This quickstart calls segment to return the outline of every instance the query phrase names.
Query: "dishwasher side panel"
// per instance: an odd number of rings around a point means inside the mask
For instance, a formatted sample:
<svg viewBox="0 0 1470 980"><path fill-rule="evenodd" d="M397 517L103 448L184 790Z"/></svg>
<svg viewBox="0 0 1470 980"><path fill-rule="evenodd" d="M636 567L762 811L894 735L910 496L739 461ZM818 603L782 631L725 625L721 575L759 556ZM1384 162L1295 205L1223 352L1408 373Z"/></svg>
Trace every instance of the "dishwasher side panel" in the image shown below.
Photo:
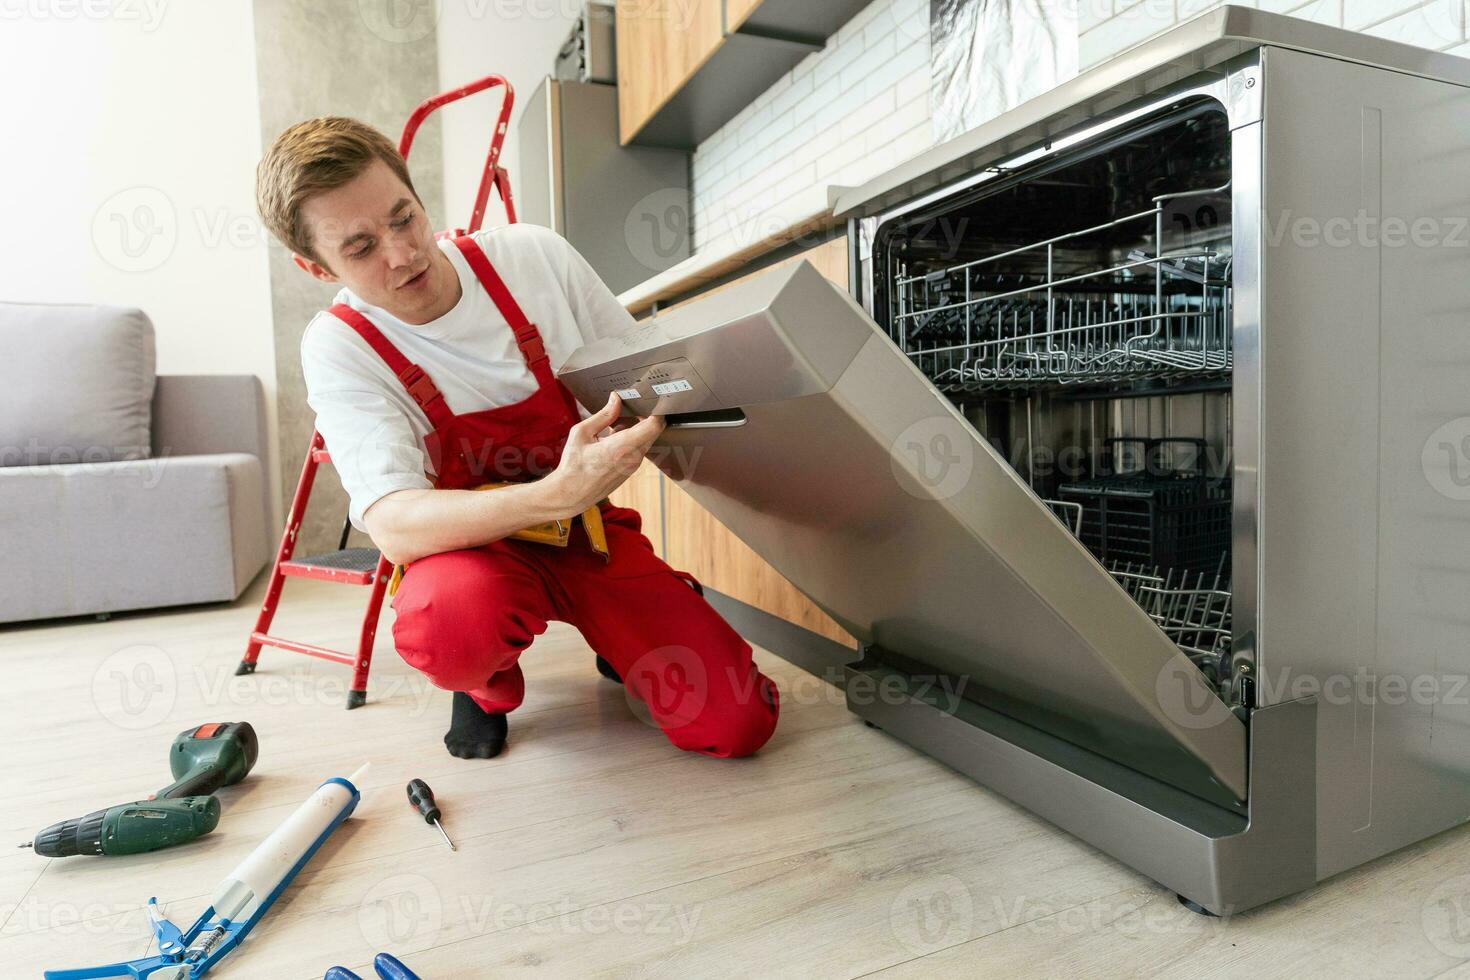
<svg viewBox="0 0 1470 980"><path fill-rule="evenodd" d="M1260 369L1258 704L1277 704L1305 695L1318 696L1319 875L1334 873L1463 821L1470 809L1470 384L1470 89L1278 48L1265 50Z"/></svg>

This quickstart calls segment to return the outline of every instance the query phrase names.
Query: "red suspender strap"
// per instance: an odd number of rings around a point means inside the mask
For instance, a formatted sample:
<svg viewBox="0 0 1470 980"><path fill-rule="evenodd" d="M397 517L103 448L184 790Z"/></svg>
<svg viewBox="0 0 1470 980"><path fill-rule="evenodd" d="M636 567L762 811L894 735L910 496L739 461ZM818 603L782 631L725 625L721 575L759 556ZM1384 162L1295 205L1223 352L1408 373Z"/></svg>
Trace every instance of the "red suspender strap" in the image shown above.
<svg viewBox="0 0 1470 980"><path fill-rule="evenodd" d="M502 315L506 318L515 335L518 346L529 367L535 371L546 358L544 344L534 324L530 323L488 258L470 236L455 238L454 242Z"/></svg>
<svg viewBox="0 0 1470 980"><path fill-rule="evenodd" d="M328 311L359 334L397 377L412 398L424 412L434 429L442 429L454 418L439 390L422 368L411 362L362 314L346 304L335 304Z"/></svg>

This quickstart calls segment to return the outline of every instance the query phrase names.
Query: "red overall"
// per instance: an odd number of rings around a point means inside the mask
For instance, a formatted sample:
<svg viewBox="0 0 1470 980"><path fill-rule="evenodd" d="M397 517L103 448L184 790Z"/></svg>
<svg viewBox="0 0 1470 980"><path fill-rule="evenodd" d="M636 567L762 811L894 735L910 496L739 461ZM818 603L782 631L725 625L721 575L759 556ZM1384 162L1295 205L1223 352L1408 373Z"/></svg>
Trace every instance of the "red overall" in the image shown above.
<svg viewBox="0 0 1470 980"><path fill-rule="evenodd" d="M392 604L397 614L393 635L400 656L441 688L466 692L486 711L507 712L522 704L525 682L517 659L552 619L576 626L596 654L609 662L669 739L679 748L724 757L750 755L769 739L778 718L776 686L755 668L750 647L702 597L702 589L690 574L674 570L655 555L635 510L601 502L610 557L605 559L590 547L579 520L566 548L506 538L475 548L434 554L409 564ZM341 303L330 311L359 334L398 377L434 427L426 445L440 489L465 489L496 481L527 481L556 468L570 428L580 420L574 397L553 374L537 328L529 322L482 250L467 236L454 242L515 334L520 352L537 381L537 392L519 403L456 416L423 370L406 359L363 315Z"/></svg>

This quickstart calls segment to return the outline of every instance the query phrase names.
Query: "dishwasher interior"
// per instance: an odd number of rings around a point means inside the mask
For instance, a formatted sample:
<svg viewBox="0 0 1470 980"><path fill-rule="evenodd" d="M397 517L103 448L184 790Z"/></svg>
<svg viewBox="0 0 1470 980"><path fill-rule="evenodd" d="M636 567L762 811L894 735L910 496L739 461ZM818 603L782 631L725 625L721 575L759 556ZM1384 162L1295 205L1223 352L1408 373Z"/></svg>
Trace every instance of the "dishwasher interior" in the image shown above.
<svg viewBox="0 0 1470 980"><path fill-rule="evenodd" d="M976 187L890 221L878 228L873 249L873 314L895 343L957 408L1202 672L1225 702L1248 705L1247 693L1231 689L1232 334L1231 139L1225 115L1213 101L1200 100L1066 154L1011 172L997 167Z"/></svg>

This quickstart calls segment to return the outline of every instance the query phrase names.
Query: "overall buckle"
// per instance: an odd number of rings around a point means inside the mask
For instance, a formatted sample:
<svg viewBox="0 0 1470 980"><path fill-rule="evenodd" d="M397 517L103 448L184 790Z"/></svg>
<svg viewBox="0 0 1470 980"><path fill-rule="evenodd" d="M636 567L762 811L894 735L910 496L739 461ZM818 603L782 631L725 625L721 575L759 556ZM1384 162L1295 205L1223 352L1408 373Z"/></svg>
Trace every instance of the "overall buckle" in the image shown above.
<svg viewBox="0 0 1470 980"><path fill-rule="evenodd" d="M416 364L410 364L404 371L399 374L399 380L404 385L410 396L421 408L426 408L428 404L436 398L442 397L442 393L437 388L424 370Z"/></svg>
<svg viewBox="0 0 1470 980"><path fill-rule="evenodd" d="M528 323L523 330L516 331L517 344L528 364L536 361L543 360L547 357L543 340L533 324Z"/></svg>

